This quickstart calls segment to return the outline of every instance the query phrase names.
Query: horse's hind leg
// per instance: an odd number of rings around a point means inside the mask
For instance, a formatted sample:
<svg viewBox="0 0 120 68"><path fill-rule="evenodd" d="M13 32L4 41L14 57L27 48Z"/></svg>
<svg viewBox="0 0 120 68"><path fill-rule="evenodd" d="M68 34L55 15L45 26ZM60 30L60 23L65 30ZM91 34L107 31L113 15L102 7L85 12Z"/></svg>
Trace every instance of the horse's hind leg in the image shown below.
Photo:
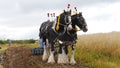
<svg viewBox="0 0 120 68"><path fill-rule="evenodd" d="M70 60L70 64L76 64L76 62L74 58L74 49L75 45L70 46L72 47L72 51Z"/></svg>
<svg viewBox="0 0 120 68"><path fill-rule="evenodd" d="M42 59L43 61L47 61L47 60L49 56L49 46L48 39L44 39L46 40L44 43L44 50Z"/></svg>
<svg viewBox="0 0 120 68"><path fill-rule="evenodd" d="M54 52L54 43L52 43L51 46L50 55L48 59L48 63L55 63L54 54L55 50Z"/></svg>

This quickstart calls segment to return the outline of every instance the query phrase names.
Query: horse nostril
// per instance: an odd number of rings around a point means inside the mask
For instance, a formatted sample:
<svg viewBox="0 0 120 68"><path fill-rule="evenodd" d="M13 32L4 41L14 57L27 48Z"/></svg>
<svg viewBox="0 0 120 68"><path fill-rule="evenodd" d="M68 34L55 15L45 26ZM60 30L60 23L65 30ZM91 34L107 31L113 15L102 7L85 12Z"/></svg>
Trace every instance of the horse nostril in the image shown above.
<svg viewBox="0 0 120 68"><path fill-rule="evenodd" d="M82 30L85 32L87 32L89 30L86 28Z"/></svg>

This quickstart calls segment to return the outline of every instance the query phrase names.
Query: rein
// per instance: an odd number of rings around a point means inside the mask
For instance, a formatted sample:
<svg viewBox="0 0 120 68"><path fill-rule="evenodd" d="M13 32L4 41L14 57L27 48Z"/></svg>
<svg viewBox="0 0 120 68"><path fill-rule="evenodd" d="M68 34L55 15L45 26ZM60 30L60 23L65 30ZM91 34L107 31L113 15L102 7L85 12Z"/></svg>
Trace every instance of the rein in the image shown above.
<svg viewBox="0 0 120 68"><path fill-rule="evenodd" d="M57 39L57 38L64 34L65 34L65 33L67 30L67 26L63 25L66 27L64 27L64 31L61 33L59 33L54 30L54 31L58 36L55 38L54 43Z"/></svg>

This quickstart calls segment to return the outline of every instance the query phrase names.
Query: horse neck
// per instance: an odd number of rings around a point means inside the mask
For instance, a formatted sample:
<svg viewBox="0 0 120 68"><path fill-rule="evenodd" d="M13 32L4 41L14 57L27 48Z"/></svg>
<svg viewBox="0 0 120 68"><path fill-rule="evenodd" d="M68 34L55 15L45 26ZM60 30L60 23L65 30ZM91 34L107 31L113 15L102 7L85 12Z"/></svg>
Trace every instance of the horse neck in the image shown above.
<svg viewBox="0 0 120 68"><path fill-rule="evenodd" d="M64 32L65 28L64 30L65 26L64 22L65 24L64 18L64 14L60 14L57 18L57 21L56 26L60 29L56 30L58 33Z"/></svg>
<svg viewBox="0 0 120 68"><path fill-rule="evenodd" d="M60 17L60 24L63 24L64 26L65 22L64 18L65 18L64 14L61 14Z"/></svg>
<svg viewBox="0 0 120 68"><path fill-rule="evenodd" d="M72 15L72 27L75 33L76 31L77 33L78 29L79 28L75 27L80 25L78 24L79 22L75 14L73 17Z"/></svg>
<svg viewBox="0 0 120 68"><path fill-rule="evenodd" d="M76 24L77 26L77 22L78 22L76 18L74 19L72 19L72 26L74 29Z"/></svg>

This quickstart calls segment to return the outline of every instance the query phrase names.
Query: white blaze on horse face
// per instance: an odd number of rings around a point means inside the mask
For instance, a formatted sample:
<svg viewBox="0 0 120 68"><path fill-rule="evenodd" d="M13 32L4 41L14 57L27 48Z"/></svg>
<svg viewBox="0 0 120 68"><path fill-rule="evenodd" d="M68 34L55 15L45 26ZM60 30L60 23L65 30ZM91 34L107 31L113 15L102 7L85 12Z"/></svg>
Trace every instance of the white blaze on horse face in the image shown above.
<svg viewBox="0 0 120 68"><path fill-rule="evenodd" d="M70 24L71 20L71 16L68 16L69 22Z"/></svg>
<svg viewBox="0 0 120 68"><path fill-rule="evenodd" d="M69 63L68 57L63 48L62 49L62 54L58 54L58 64L65 63Z"/></svg>
<svg viewBox="0 0 120 68"><path fill-rule="evenodd" d="M48 63L55 63L54 56L54 51L51 51L50 55L48 59Z"/></svg>

